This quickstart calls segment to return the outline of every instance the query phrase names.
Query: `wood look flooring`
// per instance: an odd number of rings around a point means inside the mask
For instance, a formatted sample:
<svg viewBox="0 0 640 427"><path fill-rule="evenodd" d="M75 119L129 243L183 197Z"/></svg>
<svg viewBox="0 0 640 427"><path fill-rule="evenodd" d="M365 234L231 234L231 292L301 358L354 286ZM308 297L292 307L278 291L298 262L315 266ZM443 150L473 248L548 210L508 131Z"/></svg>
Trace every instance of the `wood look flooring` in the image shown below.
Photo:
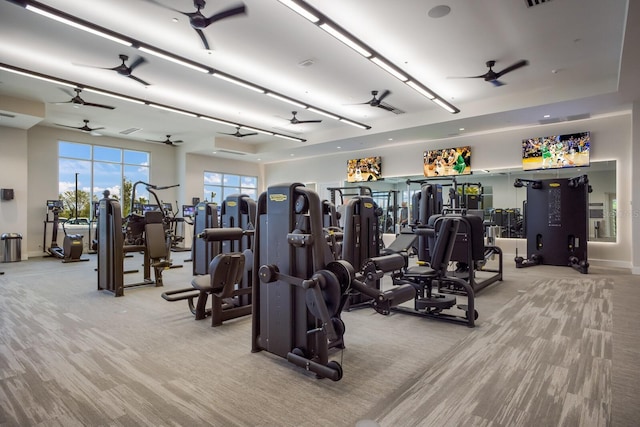
<svg viewBox="0 0 640 427"><path fill-rule="evenodd" d="M338 382L319 379L279 357L263 352L251 353L251 320L249 316L212 328L209 320L195 321L184 301L169 303L159 296L164 291L189 286L191 266L164 272L164 288L146 287L127 289L120 299L96 290L95 261L70 264L47 258L0 265L5 274L0 277L0 426L459 426L632 426L640 424L640 327L640 279L621 270L593 267L587 276L569 268L541 266L517 270L505 259L505 280L480 291L475 302L480 315L476 328L399 314L384 317L367 308L344 313L346 350L331 355L343 365L344 377ZM125 268L135 268L141 260L133 258ZM178 263L188 254L175 254Z"/></svg>

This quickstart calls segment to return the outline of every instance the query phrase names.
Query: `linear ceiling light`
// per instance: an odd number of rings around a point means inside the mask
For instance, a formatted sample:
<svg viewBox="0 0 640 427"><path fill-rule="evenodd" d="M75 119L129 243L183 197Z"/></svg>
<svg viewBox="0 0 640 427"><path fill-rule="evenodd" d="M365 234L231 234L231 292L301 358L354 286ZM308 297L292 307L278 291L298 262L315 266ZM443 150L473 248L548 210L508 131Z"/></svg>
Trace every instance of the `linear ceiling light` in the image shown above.
<svg viewBox="0 0 640 427"><path fill-rule="evenodd" d="M339 120L341 118L337 116L327 112L317 109L313 107L308 107L307 110L333 119L335 120Z"/></svg>
<svg viewBox="0 0 640 427"><path fill-rule="evenodd" d="M184 115L191 117L197 118L198 116L197 114L185 111L170 107L151 103L148 103L148 105L154 108L176 113Z"/></svg>
<svg viewBox="0 0 640 427"><path fill-rule="evenodd" d="M452 105L444 101L428 88L421 84L407 73L394 65L377 52L334 22L328 17L302 0L278 0L284 5L295 11L343 43L350 47L359 54L364 56L396 78L406 83L408 86L446 110L454 114L461 111ZM314 21L305 15L311 16L316 19ZM340 120L347 124L348 120ZM439 98L439 102L435 101Z"/></svg>
<svg viewBox="0 0 640 427"><path fill-rule="evenodd" d="M81 88L85 91L107 96L138 104L145 104L154 108L184 115L234 127L241 127L262 133L289 139L300 142L306 142L306 139L288 136L269 131L246 126L240 123L235 123L189 111L179 109L164 105L141 100L87 86L77 82L68 81L37 73L27 70L0 63L0 70L3 70L31 78L35 78L59 85L63 85L76 88Z"/></svg>
<svg viewBox="0 0 640 427"><path fill-rule="evenodd" d="M340 121L353 126L363 129L367 129L366 127L358 123L342 118L339 118Z"/></svg>
<svg viewBox="0 0 640 427"><path fill-rule="evenodd" d="M66 17L61 14L51 12L32 5L26 5L26 9L46 17L79 29L99 36L126 46L132 46L132 43L121 38L113 36L95 28L80 23L75 20Z"/></svg>
<svg viewBox="0 0 640 427"><path fill-rule="evenodd" d="M3 65L0 65L0 69L16 74L45 81L52 83L74 88L77 87L75 84L61 80L56 79L46 76L35 73L32 73L11 68L9 68Z"/></svg>
<svg viewBox="0 0 640 427"><path fill-rule="evenodd" d="M141 45L138 49L143 52L147 53L178 64L195 70L201 72L205 73L209 73L209 69L198 65L193 64L167 54L161 52L155 49L148 48Z"/></svg>
<svg viewBox="0 0 640 427"><path fill-rule="evenodd" d="M316 23L321 19L308 10L290 0L278 0L283 4L313 23Z"/></svg>
<svg viewBox="0 0 640 427"><path fill-rule="evenodd" d="M253 85L234 78L218 72L214 72L213 75L218 78L234 84L251 90L259 93L264 94L265 92L264 90L258 87Z"/></svg>
<svg viewBox="0 0 640 427"><path fill-rule="evenodd" d="M432 101L446 110L452 113L456 113L460 111L458 110L450 104L443 100L439 98L434 98Z"/></svg>
<svg viewBox="0 0 640 427"><path fill-rule="evenodd" d="M319 27L337 39L357 52L363 56L367 58L371 57L371 52L365 48L354 38L350 36L335 28L327 23L323 23L319 25Z"/></svg>
<svg viewBox="0 0 640 427"><path fill-rule="evenodd" d="M393 66L378 57L373 57L369 59L377 65L398 79L404 82L408 80L408 78Z"/></svg>
<svg viewBox="0 0 640 427"><path fill-rule="evenodd" d="M83 87L84 92L85 91L94 93L110 97L142 105L146 104L145 103L145 102L137 99L123 96L104 91L94 89L85 87Z"/></svg>
<svg viewBox="0 0 640 427"><path fill-rule="evenodd" d="M308 107L304 104L299 102L283 96L276 94L272 92L267 92L267 96L271 97L290 104L306 109Z"/></svg>
<svg viewBox="0 0 640 427"><path fill-rule="evenodd" d="M434 94L427 89L420 85L412 81L407 81L406 84L424 96L432 100L437 97Z"/></svg>
<svg viewBox="0 0 640 427"><path fill-rule="evenodd" d="M241 126L242 129L246 129L247 130L256 132L267 135L274 136L274 133L269 131L266 131L259 129L247 126Z"/></svg>

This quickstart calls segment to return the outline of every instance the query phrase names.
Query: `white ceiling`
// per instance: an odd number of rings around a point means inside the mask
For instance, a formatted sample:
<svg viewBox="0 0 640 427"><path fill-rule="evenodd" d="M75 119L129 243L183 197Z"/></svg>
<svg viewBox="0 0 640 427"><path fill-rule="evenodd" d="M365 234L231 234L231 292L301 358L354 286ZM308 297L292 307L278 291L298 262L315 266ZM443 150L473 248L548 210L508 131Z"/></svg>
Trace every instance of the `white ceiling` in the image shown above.
<svg viewBox="0 0 640 427"><path fill-rule="evenodd" d="M554 0L528 8L525 0L306 0L312 6L462 111L455 115L447 112L275 0L243 0L248 13L215 22L204 31L213 50L207 52L186 17L156 4L160 3L185 12L196 11L192 0L44 0L40 3L144 43L371 127L365 131L286 103L67 26L31 12L12 1L0 1L0 63L249 126L302 138L307 142L295 142L261 134L240 139L218 134L235 132L235 128L85 92L84 101L112 105L114 110L53 104L71 99L61 86L0 70L0 111L15 118L0 116L0 125L26 128L36 124L81 126L86 119L104 135L141 140L183 139L185 151L210 155L220 148L248 153L242 157L218 152L218 156L265 162L335 152L337 145L343 150L356 150L384 145L434 139L501 128L605 114L626 109L640 95L639 48L640 10L625 0ZM499 79L507 84L498 88L480 79L454 79L448 77L481 75L487 71L485 61L496 60L497 72L523 58L531 64ZM120 65L119 54L147 59L132 73L151 84L147 87L112 71L78 66L82 64L108 68ZM406 112L399 115L367 105L352 105L370 100L372 90L393 92L384 101ZM45 103L43 118L24 113L13 98ZM237 4L234 0L209 0L203 13L208 16ZM429 18L431 8L445 3L452 11L442 18ZM295 109L300 120L323 119L322 123L291 125L288 120ZM126 136L119 132L132 128L141 129Z"/></svg>

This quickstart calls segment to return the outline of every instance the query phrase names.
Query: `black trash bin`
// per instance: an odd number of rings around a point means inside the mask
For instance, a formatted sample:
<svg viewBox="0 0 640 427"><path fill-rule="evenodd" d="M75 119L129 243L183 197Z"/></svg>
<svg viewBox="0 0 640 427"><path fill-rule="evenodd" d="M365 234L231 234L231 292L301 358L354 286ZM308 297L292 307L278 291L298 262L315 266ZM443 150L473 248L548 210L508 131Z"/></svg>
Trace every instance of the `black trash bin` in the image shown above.
<svg viewBox="0 0 640 427"><path fill-rule="evenodd" d="M0 239L3 243L4 251L3 262L16 262L21 261L21 245L22 235L18 233L5 233L0 236Z"/></svg>

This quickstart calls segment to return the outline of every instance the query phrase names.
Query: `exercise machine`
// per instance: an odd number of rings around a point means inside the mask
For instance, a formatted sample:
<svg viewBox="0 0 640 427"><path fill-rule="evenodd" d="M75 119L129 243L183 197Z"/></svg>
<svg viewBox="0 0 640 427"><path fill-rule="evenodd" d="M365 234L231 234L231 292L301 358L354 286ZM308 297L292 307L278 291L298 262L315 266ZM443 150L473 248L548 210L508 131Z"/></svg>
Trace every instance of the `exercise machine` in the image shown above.
<svg viewBox="0 0 640 427"><path fill-rule="evenodd" d="M158 287L163 285L162 273L166 269L171 268L172 264L170 258L170 239L167 235L164 214L160 211L147 211L143 215L138 212L133 212L123 222L120 203L116 200L109 198L109 192L105 191L104 198L99 201L98 208L98 220L97 289L111 292L117 297L124 295L125 288L153 285ZM139 282L126 284L124 280L124 258L127 253L143 253L143 280ZM154 278L150 277L152 267L154 271ZM149 191L153 196L157 199L155 192Z"/></svg>
<svg viewBox="0 0 640 427"><path fill-rule="evenodd" d="M235 251L231 249L216 255L209 264L207 275L196 276L191 282L192 287L164 292L161 297L170 302L187 300L190 311L195 316L195 320L201 320L211 315L213 327L220 326L224 321L251 314L252 308L251 302L252 256L251 248L247 248L243 251ZM197 237L210 242L219 242L228 248L240 249L242 241L253 235L253 230L244 230L238 227L214 228L206 229ZM206 308L209 295L211 295L211 308ZM233 245L225 245L233 241Z"/></svg>
<svg viewBox="0 0 640 427"><path fill-rule="evenodd" d="M589 265L587 255L588 217L588 201L591 190L587 175L583 175L575 178L567 178L536 180L517 179L514 183L515 187L527 186L527 199L524 215L525 231L527 239L527 259L516 255L516 267L520 268L543 264L545 265L570 266L583 274L587 274Z"/></svg>
<svg viewBox="0 0 640 427"><path fill-rule="evenodd" d="M195 237L206 229L215 228L219 228L220 223L218 213L218 207L216 203L205 202L198 202L195 206L193 223L194 223L193 231L194 235L191 248L192 270L193 275L204 275L208 273L208 267L211 260L220 253L220 241L208 241Z"/></svg>
<svg viewBox="0 0 640 427"><path fill-rule="evenodd" d="M252 333L252 352L266 351L284 358L295 365L314 373L319 377L339 381L343 374L342 367L338 361L329 360L329 351L344 348L344 325L340 317L341 310L345 303L351 287L356 287L358 291L370 294L377 303L399 304L415 297L415 290L410 284L384 293L370 287L356 278L354 266L343 260L335 260L323 230L322 205L318 194L301 184L293 183L271 186L258 198L254 255L254 263Z"/></svg>
<svg viewBox="0 0 640 427"><path fill-rule="evenodd" d="M44 235L43 240L46 241L47 229L47 224L52 224L52 238L50 246L47 249L47 253L51 256L60 259L65 263L84 261L89 261L89 258L82 258L83 248L83 235L79 234L67 234L63 221L62 226L65 236L63 240L63 246L61 247L57 244L58 231L60 224L59 214L63 209L63 202L60 200L47 200L47 211L44 223ZM43 241L43 247L46 247L46 243ZM48 216L52 214L52 219Z"/></svg>

